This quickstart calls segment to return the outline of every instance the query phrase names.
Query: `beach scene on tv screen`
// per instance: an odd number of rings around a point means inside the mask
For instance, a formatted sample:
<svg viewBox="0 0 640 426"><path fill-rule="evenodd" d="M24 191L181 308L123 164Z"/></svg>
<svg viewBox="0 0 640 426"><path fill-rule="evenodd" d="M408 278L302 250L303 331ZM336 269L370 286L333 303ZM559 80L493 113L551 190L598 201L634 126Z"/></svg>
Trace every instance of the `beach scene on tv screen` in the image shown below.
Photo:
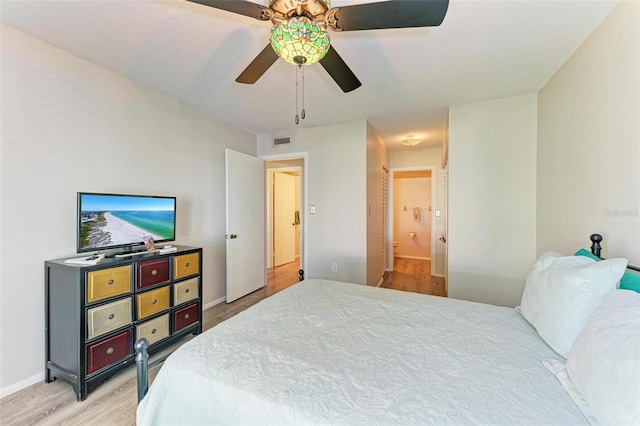
<svg viewBox="0 0 640 426"><path fill-rule="evenodd" d="M154 241L169 240L174 240L174 219L175 215L174 206L174 200L170 198L162 198L82 194L80 202L80 245L81 249L99 248L122 245L143 243L145 236L151 236Z"/></svg>

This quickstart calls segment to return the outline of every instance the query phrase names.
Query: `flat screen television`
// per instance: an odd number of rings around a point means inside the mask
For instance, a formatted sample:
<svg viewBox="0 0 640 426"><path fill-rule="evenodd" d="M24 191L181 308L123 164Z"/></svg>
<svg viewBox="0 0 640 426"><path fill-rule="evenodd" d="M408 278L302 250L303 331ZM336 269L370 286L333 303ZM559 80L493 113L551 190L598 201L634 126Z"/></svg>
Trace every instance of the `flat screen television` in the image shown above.
<svg viewBox="0 0 640 426"><path fill-rule="evenodd" d="M151 236L155 242L175 241L176 207L176 197L137 195L90 193L79 192L77 206L77 253L84 252L122 248L124 252L132 251L133 247L145 244L145 236Z"/></svg>

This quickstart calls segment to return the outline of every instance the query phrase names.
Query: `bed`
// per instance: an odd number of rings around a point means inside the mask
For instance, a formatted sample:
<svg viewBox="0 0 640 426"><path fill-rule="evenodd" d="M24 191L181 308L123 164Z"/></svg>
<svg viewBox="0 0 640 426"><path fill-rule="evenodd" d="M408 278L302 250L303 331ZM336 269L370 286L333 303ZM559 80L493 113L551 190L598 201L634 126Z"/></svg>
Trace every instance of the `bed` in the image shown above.
<svg viewBox="0 0 640 426"><path fill-rule="evenodd" d="M589 394L583 399L567 379L567 366L572 358L540 335L544 328L515 309L310 278L271 296L186 343L169 356L137 410L137 425L158 424L333 424L337 425L460 424L594 424L611 419L589 404ZM618 290L614 281L613 288L600 298L594 311L614 294L631 300L630 315L640 307L640 294L627 290ZM636 390L632 384L618 382L613 385L629 387L630 399L623 408L622 422L640 420L633 400ZM631 342L629 363L640 363L638 342ZM640 336L632 325L640 317L628 319L630 336L621 336L625 341ZM615 263L614 269L624 272L627 261ZM596 393L609 391L605 385L598 383ZM521 307L535 313L533 301ZM600 374L591 370L587 375L601 381ZM602 269L607 261L598 262L587 259ZM627 369L625 381L636 376ZM533 287L528 278L525 293ZM558 262L557 255L546 262Z"/></svg>

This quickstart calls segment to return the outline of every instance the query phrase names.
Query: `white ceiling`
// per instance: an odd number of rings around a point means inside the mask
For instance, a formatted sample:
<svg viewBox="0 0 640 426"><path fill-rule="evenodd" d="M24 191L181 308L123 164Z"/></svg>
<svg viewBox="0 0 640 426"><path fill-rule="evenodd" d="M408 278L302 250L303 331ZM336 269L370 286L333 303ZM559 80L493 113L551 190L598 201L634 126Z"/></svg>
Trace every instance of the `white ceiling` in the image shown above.
<svg viewBox="0 0 640 426"><path fill-rule="evenodd" d="M285 135L288 129L324 125L367 118L391 151L405 149L400 143L407 135L415 135L424 142L415 148L442 146L447 106L538 92L614 6L616 1L539 0L535 1L451 0L447 15L440 27L330 33L331 43L362 83L362 88L344 94L318 63L305 68L305 99L306 119L295 125L295 67L279 59L255 85L236 84L235 79L268 43L269 23L181 0L169 1L138 0L30 1L1 1L2 22L59 48L146 85L227 122L256 134L277 132ZM372 2L377 0L333 0L332 6Z"/></svg>

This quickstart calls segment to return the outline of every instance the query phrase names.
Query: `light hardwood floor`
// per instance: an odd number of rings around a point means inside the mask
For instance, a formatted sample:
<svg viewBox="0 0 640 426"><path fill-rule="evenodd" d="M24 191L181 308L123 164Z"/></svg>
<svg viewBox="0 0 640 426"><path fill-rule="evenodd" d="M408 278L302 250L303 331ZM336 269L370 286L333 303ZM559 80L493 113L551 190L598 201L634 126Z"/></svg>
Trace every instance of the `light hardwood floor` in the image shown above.
<svg viewBox="0 0 640 426"><path fill-rule="evenodd" d="M81 403L77 402L72 387L65 382L58 380L51 383L38 383L4 398L0 402L0 425L135 425L135 417L137 401L136 376L135 368L131 367L119 373L105 382L94 391ZM208 329L272 295L298 282L298 261L268 270L268 285L230 304L222 303L203 311L203 331ZM430 265L402 261L395 264L393 273L385 274L384 287L423 293L430 291L438 291L437 280L430 280ZM189 336L160 354L151 357L150 362L193 337ZM156 367L149 372L151 382L161 367ZM416 274L411 278L411 272Z"/></svg>
<svg viewBox="0 0 640 426"><path fill-rule="evenodd" d="M431 276L431 262L427 260L409 259L396 257L394 260L394 271L385 273L382 283L380 287L425 294L446 297L445 282L444 278Z"/></svg>
<svg viewBox="0 0 640 426"><path fill-rule="evenodd" d="M131 425L135 425L135 415L137 402L136 371L135 367L131 367L112 377L88 395L87 399L81 403L77 402L73 388L67 383L57 379L51 383L38 383L4 398L0 402L0 425ZM205 310L203 314L203 330L206 330L231 317L266 298L298 282L299 262L295 262L269 269L267 275L268 282L266 286L230 304L222 303ZM166 353L174 350L194 336L188 336L181 340L177 344L150 358L150 362ZM160 367L157 367L149 371L150 381L152 381Z"/></svg>

